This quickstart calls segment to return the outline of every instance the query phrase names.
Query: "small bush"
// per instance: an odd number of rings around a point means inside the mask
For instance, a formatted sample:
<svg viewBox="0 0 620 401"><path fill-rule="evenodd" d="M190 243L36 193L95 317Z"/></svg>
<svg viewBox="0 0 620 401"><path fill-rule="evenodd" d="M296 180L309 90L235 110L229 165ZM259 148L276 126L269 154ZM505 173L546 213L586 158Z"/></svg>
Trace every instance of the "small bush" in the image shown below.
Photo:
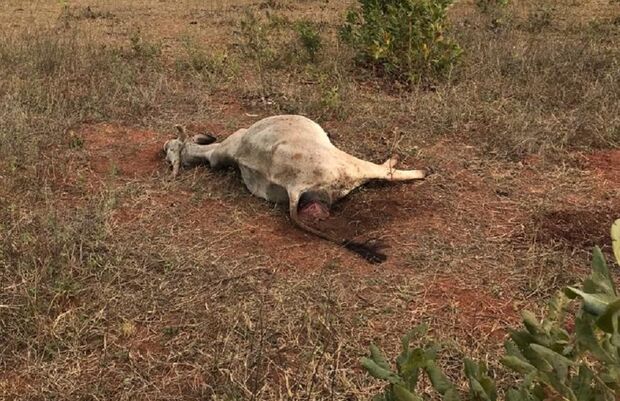
<svg viewBox="0 0 620 401"><path fill-rule="evenodd" d="M449 73L462 52L460 47L445 35L446 22L446 12L453 0L359 0L362 9L349 11L341 31L342 38L355 48L361 61L380 68L384 72L400 80L416 83L425 78Z"/></svg>
<svg viewBox="0 0 620 401"><path fill-rule="evenodd" d="M257 61L260 69L275 59L275 53L271 43L271 36L274 26L263 21L253 13L248 11L240 22L238 34L240 41L239 45L243 56Z"/></svg>
<svg viewBox="0 0 620 401"><path fill-rule="evenodd" d="M298 35L300 43L307 53L310 61L315 61L318 53L322 47L322 42L320 34L317 28L311 23L307 21L300 21L296 26L296 31Z"/></svg>

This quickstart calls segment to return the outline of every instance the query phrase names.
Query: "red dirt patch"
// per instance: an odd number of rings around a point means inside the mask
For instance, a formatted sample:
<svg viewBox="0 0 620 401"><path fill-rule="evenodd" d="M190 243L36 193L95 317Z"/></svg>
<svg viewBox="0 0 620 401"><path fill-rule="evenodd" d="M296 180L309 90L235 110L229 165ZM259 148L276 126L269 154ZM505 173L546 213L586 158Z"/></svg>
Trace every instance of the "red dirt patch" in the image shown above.
<svg viewBox="0 0 620 401"><path fill-rule="evenodd" d="M605 179L610 181L614 184L620 185L620 149L610 150L599 151L586 156L586 163L588 167L596 171Z"/></svg>
<svg viewBox="0 0 620 401"><path fill-rule="evenodd" d="M427 216L437 209L436 204L426 191L422 190L420 183L371 183L361 191L357 191L339 202L333 205L330 218L314 225L322 229L334 232L346 239L361 239L376 238L395 222L401 222L406 219L411 225L415 225L419 231L424 226L428 227L429 223Z"/></svg>
<svg viewBox="0 0 620 401"><path fill-rule="evenodd" d="M561 241L571 246L581 248L590 248L596 245L601 246L610 242L609 233L609 228L617 216L620 216L620 210L603 210L599 211L579 210L556 210L544 214L536 219L538 229L537 236L538 240L544 242Z"/></svg>
<svg viewBox="0 0 620 401"><path fill-rule="evenodd" d="M491 337L498 341L506 335L505 328L512 326L518 321L518 315L509 291L504 300L501 295L491 294L480 288L466 288L452 278L440 278L427 286L428 290L424 296L428 314L432 316L451 314L455 318L454 325L478 337L482 336Z"/></svg>
<svg viewBox="0 0 620 401"><path fill-rule="evenodd" d="M84 149L88 152L90 168L97 174L119 174L126 177L132 178L149 176L158 169L162 161L161 150L166 137L152 131L133 129L110 124L100 124L85 127L78 133L84 142Z"/></svg>

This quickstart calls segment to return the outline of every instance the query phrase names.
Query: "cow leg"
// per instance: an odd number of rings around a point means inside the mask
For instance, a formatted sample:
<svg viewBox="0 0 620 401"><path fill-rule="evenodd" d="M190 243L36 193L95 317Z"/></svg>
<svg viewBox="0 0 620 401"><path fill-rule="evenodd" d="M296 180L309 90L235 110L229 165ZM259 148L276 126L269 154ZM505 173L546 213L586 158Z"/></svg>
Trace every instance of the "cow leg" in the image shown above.
<svg viewBox="0 0 620 401"><path fill-rule="evenodd" d="M344 197L357 188L371 181L378 180L382 180L394 182L424 179L428 172L424 170L398 170L392 167L395 163L395 159L391 159L380 165L360 160L356 167L349 169L349 175L341 177L333 182L326 184L324 187L325 192L329 194L329 205Z"/></svg>
<svg viewBox="0 0 620 401"><path fill-rule="evenodd" d="M221 142L219 148L214 148L212 152L209 153L209 163L212 168L220 168L237 164L236 160L236 156L241 145L241 140L248 129L239 129Z"/></svg>
<svg viewBox="0 0 620 401"><path fill-rule="evenodd" d="M166 142L164 146L164 150L166 154L166 160L172 165L173 171L173 176L177 175L181 166L185 167L189 167L201 164L210 163L210 159L213 152L215 150L221 145L216 143L205 145L201 145L191 140L175 139Z"/></svg>
<svg viewBox="0 0 620 401"><path fill-rule="evenodd" d="M399 181L403 181L418 180L426 178L429 173L425 170L405 170L391 169L387 169L387 171L382 172L376 177L373 176L374 179L380 179L389 181L394 182Z"/></svg>
<svg viewBox="0 0 620 401"><path fill-rule="evenodd" d="M398 181L404 181L424 179L428 174L428 170L401 170L394 168L398 162L398 157L392 157L382 164L378 165L373 163L362 160L358 160L359 168L361 172L363 181L378 180L383 180L395 182Z"/></svg>
<svg viewBox="0 0 620 401"><path fill-rule="evenodd" d="M289 189L288 193L289 205L289 211L290 217L294 224L300 228L323 239L342 245L346 242L346 240L342 240L335 237L313 227L312 227L302 220L299 215L299 202L303 193L304 192L296 189Z"/></svg>

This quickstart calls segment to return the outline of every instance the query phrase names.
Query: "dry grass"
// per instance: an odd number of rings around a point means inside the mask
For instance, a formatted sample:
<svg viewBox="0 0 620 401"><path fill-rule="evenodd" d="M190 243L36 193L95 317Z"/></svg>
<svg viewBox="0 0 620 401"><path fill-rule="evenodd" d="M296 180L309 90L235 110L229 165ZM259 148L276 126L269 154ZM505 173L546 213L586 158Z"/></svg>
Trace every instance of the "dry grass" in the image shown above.
<svg viewBox="0 0 620 401"><path fill-rule="evenodd" d="M468 1L452 8L453 32L467 53L449 80L410 90L383 81L353 64L351 51L338 42L337 27L349 2L304 1L128 2L98 1L71 1L64 11L58 3L7 1L0 13L0 392L3 399L367 399L380 388L360 370L358 361L373 340L394 355L401 334L417 323L427 322L444 350L442 362L452 378L462 380L458 359L465 354L488 361L501 383L512 380L496 361L506 328L517 323L520 309L538 310L555 290L585 274L589 249L594 243L608 247L607 226L620 215L620 50L620 5L603 1L521 2L484 14ZM421 185L380 185L362 189L337 207L347 230L379 236L392 245L387 264L372 268L344 251L292 229L282 210L248 195L235 172L218 173L196 168L172 183L156 152L175 122L225 135L266 115L286 112L303 113L323 123L340 148L377 162L396 149L408 165L433 165L439 173ZM299 19L316 22L324 45L313 62L306 55L293 27ZM246 9L258 16L253 26L265 33L257 44L240 26Z"/></svg>

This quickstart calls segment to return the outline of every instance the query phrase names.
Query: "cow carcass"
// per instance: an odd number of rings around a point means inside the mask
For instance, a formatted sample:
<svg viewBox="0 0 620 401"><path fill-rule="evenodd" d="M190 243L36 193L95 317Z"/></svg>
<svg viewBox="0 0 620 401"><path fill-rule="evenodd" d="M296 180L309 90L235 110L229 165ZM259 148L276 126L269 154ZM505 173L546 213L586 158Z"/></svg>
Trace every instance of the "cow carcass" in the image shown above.
<svg viewBox="0 0 620 401"><path fill-rule="evenodd" d="M202 135L187 140L182 132L179 138L165 142L164 150L176 176L181 168L203 163L207 163L214 169L232 165L238 166L245 184L252 194L272 202L288 204L291 220L300 228L319 237L339 244L359 254L372 263L380 263L387 257L375 246L333 236L311 226L300 217L306 214L320 218L327 214L331 205L357 187L371 180L403 181L424 179L427 174L427 170L399 170L395 168L398 159L392 158L380 165L359 159L336 148L331 142L326 132L316 123L306 117L295 115L279 115L262 119L246 129L240 129L221 142L215 143L215 138Z"/></svg>

